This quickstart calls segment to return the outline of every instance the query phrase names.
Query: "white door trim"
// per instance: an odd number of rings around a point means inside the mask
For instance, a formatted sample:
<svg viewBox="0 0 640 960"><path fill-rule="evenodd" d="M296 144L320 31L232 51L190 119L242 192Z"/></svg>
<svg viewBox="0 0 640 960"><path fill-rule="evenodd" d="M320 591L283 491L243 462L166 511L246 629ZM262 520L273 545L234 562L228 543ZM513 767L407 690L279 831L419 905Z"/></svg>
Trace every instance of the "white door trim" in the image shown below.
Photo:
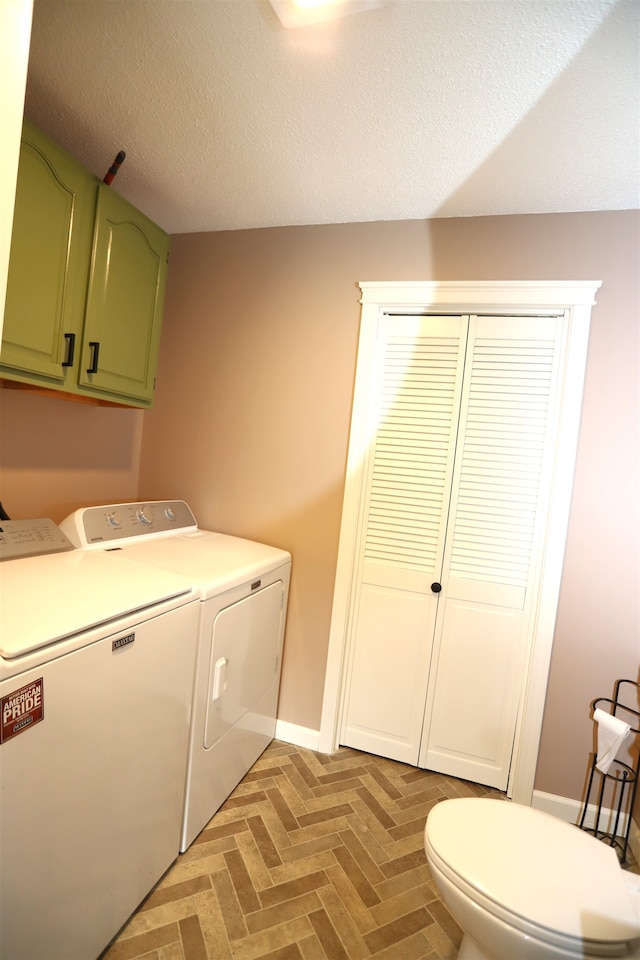
<svg viewBox="0 0 640 960"><path fill-rule="evenodd" d="M362 311L356 379L334 597L331 622L319 743L320 752L332 753L338 748L345 675L346 627L350 587L354 558L352 549L360 499L359 473L371 432L357 427L366 420L362 414L367 390L367 363L361 362L372 352L378 315L390 311L524 314L567 313L569 327L564 392L557 445L557 456L534 637L526 675L524 696L516 729L513 757L507 793L514 801L531 805L567 532L586 363L590 315L600 281L509 281L425 282L360 282Z"/></svg>

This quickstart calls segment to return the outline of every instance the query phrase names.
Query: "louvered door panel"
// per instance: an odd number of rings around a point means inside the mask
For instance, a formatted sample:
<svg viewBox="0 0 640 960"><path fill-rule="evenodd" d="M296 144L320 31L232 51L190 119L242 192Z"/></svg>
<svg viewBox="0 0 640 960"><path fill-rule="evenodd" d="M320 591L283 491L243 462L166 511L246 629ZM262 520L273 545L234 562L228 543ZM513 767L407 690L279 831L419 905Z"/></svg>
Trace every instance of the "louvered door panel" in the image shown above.
<svg viewBox="0 0 640 960"><path fill-rule="evenodd" d="M370 402L374 416L368 460L363 475L363 505L361 548L350 626L352 639L347 698L341 742L410 763L417 763L437 602L430 584L440 576L455 451L455 436L460 404L467 322L465 317L400 317L382 317Z"/></svg>
<svg viewBox="0 0 640 960"><path fill-rule="evenodd" d="M556 422L556 389L561 351L561 320L554 318L522 318L480 317L471 320L455 470L450 509L441 596L436 627L435 654L430 678L423 760L428 767L502 788L506 786L522 676L523 634L530 595L535 583L537 547L544 521L553 444L549 442Z"/></svg>
<svg viewBox="0 0 640 960"><path fill-rule="evenodd" d="M555 344L553 337L544 340L500 339L484 336L475 339L470 375L464 434L449 571L451 578L481 579L525 588L527 583L545 448L548 409L553 387ZM537 321L538 326L556 322Z"/></svg>
<svg viewBox="0 0 640 960"><path fill-rule="evenodd" d="M372 444L366 493L367 515L365 524L364 567L368 578L387 583L391 568L405 575L415 574L410 583L423 587L427 579L440 570L444 540L443 505L449 500L464 355L464 341L460 338L461 330L466 334L466 321L458 317L446 318L394 317L384 319L380 337L379 364L372 399L376 406L376 429Z"/></svg>

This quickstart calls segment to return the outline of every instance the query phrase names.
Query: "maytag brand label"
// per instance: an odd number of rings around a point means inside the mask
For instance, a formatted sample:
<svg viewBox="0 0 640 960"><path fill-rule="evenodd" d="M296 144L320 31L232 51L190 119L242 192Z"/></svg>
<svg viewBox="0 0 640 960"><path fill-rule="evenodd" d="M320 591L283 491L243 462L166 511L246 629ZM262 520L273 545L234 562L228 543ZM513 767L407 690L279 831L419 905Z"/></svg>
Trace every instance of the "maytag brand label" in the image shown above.
<svg viewBox="0 0 640 960"><path fill-rule="evenodd" d="M32 727L44 719L44 709L43 678L41 677L1 698L0 702L1 720L0 743L3 743Z"/></svg>
<svg viewBox="0 0 640 960"><path fill-rule="evenodd" d="M112 641L112 652L126 646L134 642L135 640L135 632L125 636Z"/></svg>

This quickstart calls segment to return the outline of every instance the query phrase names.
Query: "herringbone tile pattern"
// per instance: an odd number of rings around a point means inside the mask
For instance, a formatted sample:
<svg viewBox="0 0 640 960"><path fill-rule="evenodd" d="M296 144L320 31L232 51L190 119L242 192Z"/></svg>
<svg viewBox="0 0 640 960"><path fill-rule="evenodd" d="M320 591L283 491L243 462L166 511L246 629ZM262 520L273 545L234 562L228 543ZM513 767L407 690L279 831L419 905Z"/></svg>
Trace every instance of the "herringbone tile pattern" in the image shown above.
<svg viewBox="0 0 640 960"><path fill-rule="evenodd" d="M483 787L347 749L331 757L274 741L188 850L175 863L108 950L103 960L360 960L447 960L455 955L461 934L436 893L423 850L423 830L429 808L446 797L500 794Z"/></svg>

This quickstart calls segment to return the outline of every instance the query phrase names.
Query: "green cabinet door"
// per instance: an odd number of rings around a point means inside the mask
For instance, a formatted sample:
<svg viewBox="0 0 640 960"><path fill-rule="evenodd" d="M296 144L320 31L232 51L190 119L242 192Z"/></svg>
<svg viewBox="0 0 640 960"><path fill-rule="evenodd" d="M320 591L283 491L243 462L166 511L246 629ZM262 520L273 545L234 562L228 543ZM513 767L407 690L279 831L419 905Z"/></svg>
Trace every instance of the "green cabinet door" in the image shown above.
<svg viewBox="0 0 640 960"><path fill-rule="evenodd" d="M153 396L163 305L169 243L168 235L110 188L99 184L92 258L79 376L82 393L108 394L139 406L150 406Z"/></svg>
<svg viewBox="0 0 640 960"><path fill-rule="evenodd" d="M77 377L74 367L74 355L79 351L90 254L97 180L60 147L29 123L25 121L22 139L10 257L2 346L0 357L0 374L64 389L74 389Z"/></svg>

